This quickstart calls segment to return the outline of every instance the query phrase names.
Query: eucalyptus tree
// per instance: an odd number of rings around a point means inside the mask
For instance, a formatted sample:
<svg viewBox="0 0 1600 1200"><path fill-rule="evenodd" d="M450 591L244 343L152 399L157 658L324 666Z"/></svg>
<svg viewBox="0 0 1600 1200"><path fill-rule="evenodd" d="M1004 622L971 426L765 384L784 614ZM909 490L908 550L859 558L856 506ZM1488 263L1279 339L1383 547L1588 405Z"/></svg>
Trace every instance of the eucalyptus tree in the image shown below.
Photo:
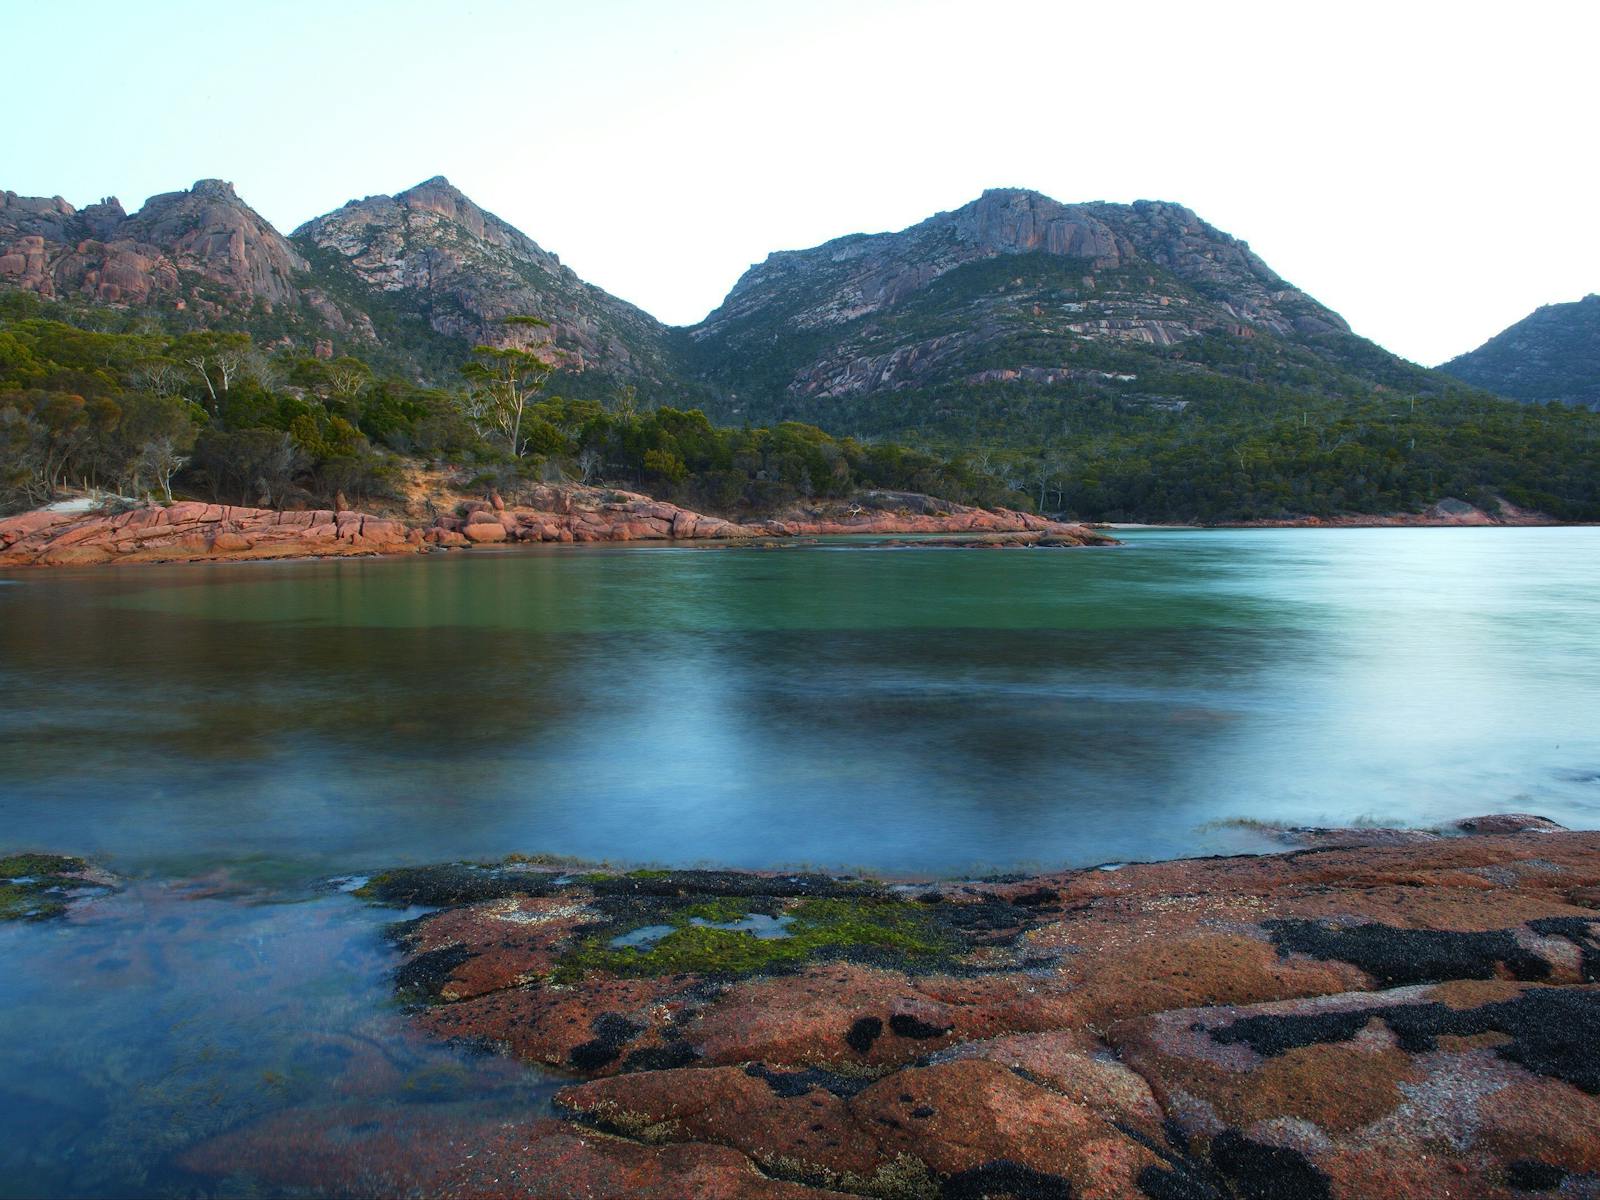
<svg viewBox="0 0 1600 1200"><path fill-rule="evenodd" d="M473 359L461 369L469 382L472 411L484 434L493 429L506 438L511 456L520 458L523 454L522 427L524 414L531 399L537 396L556 365L527 343L530 330L548 327L548 322L534 316L509 316L502 322L510 331L513 344L495 346L481 344L472 348Z"/></svg>

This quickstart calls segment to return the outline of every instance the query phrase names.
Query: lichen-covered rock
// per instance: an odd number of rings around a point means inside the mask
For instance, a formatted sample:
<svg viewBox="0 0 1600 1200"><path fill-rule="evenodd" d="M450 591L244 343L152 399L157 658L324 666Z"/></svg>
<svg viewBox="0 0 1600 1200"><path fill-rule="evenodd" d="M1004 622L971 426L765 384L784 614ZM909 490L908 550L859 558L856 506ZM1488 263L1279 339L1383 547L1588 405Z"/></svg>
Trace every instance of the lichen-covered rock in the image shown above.
<svg viewBox="0 0 1600 1200"><path fill-rule="evenodd" d="M1536 832L1522 819L1474 823L1516 832L1373 842L1261 857L1144 864L1017 879L890 887L851 880L706 871L576 872L506 868L411 869L373 883L394 901L461 900L400 930L407 957L395 980L422 1030L481 1043L579 1077L559 1095L559 1110L585 1125L642 1147L715 1148L794 1188L915 1197L1329 1197L1514 1197L1544 1188L1579 1197L1600 1188L1600 912L1582 901L1600 891L1600 833Z"/></svg>
<svg viewBox="0 0 1600 1200"><path fill-rule="evenodd" d="M508 1120L496 1114L457 1113L439 1106L356 1106L292 1108L197 1145L182 1155L182 1167L196 1175L284 1192L373 1197L503 1198L510 1200L680 1200L690 1196L716 1200L818 1200L831 1194L765 1177L745 1156L724 1147L701 1144L647 1146L545 1119Z"/></svg>
<svg viewBox="0 0 1600 1200"><path fill-rule="evenodd" d="M403 522L354 512L336 513L330 510L291 512L184 501L165 506L148 505L117 513L40 511L0 520L0 566L72 566L117 563L171 562L412 553L421 548L421 542Z"/></svg>
<svg viewBox="0 0 1600 1200"><path fill-rule="evenodd" d="M1348 994L1246 1007L1204 1008L1166 1012L1115 1027L1110 1033L1129 1065L1149 1079L1167 1115L1192 1148L1230 1138L1271 1149L1300 1176L1320 1179L1321 1194L1332 1196L1500 1196L1528 1190L1515 1184L1531 1165L1559 1178L1600 1180L1600 989L1516 984L1497 980Z"/></svg>

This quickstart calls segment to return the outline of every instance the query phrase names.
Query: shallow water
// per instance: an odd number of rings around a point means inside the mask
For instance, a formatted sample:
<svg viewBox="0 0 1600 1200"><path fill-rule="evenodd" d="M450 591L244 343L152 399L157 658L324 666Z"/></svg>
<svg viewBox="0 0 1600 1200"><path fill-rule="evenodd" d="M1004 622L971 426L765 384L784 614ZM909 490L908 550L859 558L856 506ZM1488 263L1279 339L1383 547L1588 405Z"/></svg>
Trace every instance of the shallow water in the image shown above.
<svg viewBox="0 0 1600 1200"><path fill-rule="evenodd" d="M141 883L122 893L82 904L65 921L0 924L0 1197L181 1197L217 1194L218 1180L188 1173L183 1153L214 1136L281 1112L305 1110L331 1123L358 1106L364 1118L423 1105L438 1113L525 1116L547 1110L555 1081L504 1059L476 1056L425 1041L407 1030L388 977L397 956L381 935L382 926L406 914L366 907L347 895L237 890L215 878L185 885ZM221 1181L224 1195L258 1195L247 1175Z"/></svg>
<svg viewBox="0 0 1600 1200"><path fill-rule="evenodd" d="M1577 827L1600 822L1600 529L1143 531L1118 549L1046 552L800 547L766 551L642 547L438 555L421 558L14 573L0 592L0 816L8 844L99 855L123 870L174 872L226 859L273 880L457 856L541 851L649 863L799 864L922 873L1076 864L1261 848L1268 843L1230 820L1428 824L1491 810L1535 810Z"/></svg>

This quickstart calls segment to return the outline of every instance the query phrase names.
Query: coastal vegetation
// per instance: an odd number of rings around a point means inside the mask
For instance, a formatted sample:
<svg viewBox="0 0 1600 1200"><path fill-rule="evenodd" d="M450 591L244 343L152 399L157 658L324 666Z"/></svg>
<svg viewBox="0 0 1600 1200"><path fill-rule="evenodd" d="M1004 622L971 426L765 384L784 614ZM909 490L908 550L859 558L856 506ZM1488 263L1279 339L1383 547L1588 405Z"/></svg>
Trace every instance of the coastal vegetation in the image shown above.
<svg viewBox="0 0 1600 1200"><path fill-rule="evenodd" d="M336 505L341 497L379 507L395 498L408 462L455 468L474 486L514 497L524 486L561 479L642 489L663 498L731 515L765 512L802 499L845 496L870 488L918 491L979 505L1026 503L1000 480L961 461L892 444L835 438L810 425L787 421L770 428L718 428L700 411L653 405L625 386L603 399L563 396L525 348L514 361L487 346L457 386L434 386L380 371L353 355L327 359L259 343L243 331L167 331L147 317L46 304L25 293L0 294L0 505L14 509L42 503L68 484L170 501L175 495L264 506Z"/></svg>
<svg viewBox="0 0 1600 1200"><path fill-rule="evenodd" d="M549 371L527 347L483 348L451 377L428 383L355 356L320 357L240 331L188 328L141 313L51 302L16 292L0 295L0 507L18 509L41 503L68 484L169 501L177 496L268 506L337 505L340 498L379 509L398 498L407 463L451 468L469 485L515 497L522 488L554 479L634 489L707 512L736 517L770 513L799 501L880 489L922 492L963 503L1031 509L1083 520L1212 522L1415 511L1452 496L1494 513L1500 500L1565 520L1600 520L1600 415L1567 405L1512 404L1430 372L1362 354L1359 338L1328 335L1351 368L1345 375L1271 340L1198 339L1161 353L1085 345L1070 379L959 381L830 398L826 405L789 399L746 414L674 407L651 387Z"/></svg>

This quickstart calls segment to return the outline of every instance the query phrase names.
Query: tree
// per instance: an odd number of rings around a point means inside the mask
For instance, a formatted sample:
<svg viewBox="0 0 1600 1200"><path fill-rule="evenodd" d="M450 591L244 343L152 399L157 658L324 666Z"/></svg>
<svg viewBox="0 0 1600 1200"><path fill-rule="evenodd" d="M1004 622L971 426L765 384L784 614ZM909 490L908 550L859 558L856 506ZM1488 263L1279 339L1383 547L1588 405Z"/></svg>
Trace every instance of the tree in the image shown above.
<svg viewBox="0 0 1600 1200"><path fill-rule="evenodd" d="M187 463L198 432L197 417L204 416L196 406L180 397L131 393L124 396L120 421L115 431L114 455L118 462L117 473L130 494L137 495L151 485L160 489L165 500L171 502L171 479Z"/></svg>
<svg viewBox="0 0 1600 1200"><path fill-rule="evenodd" d="M519 458L523 455L522 431L523 416L531 398L537 394L554 369L554 364L526 345L477 345L473 350L474 359L462 369L471 386L470 409L484 436L492 429L506 438L511 456ZM549 327L547 322L532 316L510 316L503 321L516 341L523 341L529 329Z"/></svg>
<svg viewBox="0 0 1600 1200"><path fill-rule="evenodd" d="M603 464L604 458L602 452L595 446L586 446L577 455L576 464L580 474L580 481L587 485L597 476Z"/></svg>
<svg viewBox="0 0 1600 1200"><path fill-rule="evenodd" d="M138 482L143 479L150 479L160 488L164 500L170 503L173 498L171 483L173 476L189 462L189 455L180 452L177 445L170 435L160 435L144 443L134 464L133 478L136 492Z"/></svg>

